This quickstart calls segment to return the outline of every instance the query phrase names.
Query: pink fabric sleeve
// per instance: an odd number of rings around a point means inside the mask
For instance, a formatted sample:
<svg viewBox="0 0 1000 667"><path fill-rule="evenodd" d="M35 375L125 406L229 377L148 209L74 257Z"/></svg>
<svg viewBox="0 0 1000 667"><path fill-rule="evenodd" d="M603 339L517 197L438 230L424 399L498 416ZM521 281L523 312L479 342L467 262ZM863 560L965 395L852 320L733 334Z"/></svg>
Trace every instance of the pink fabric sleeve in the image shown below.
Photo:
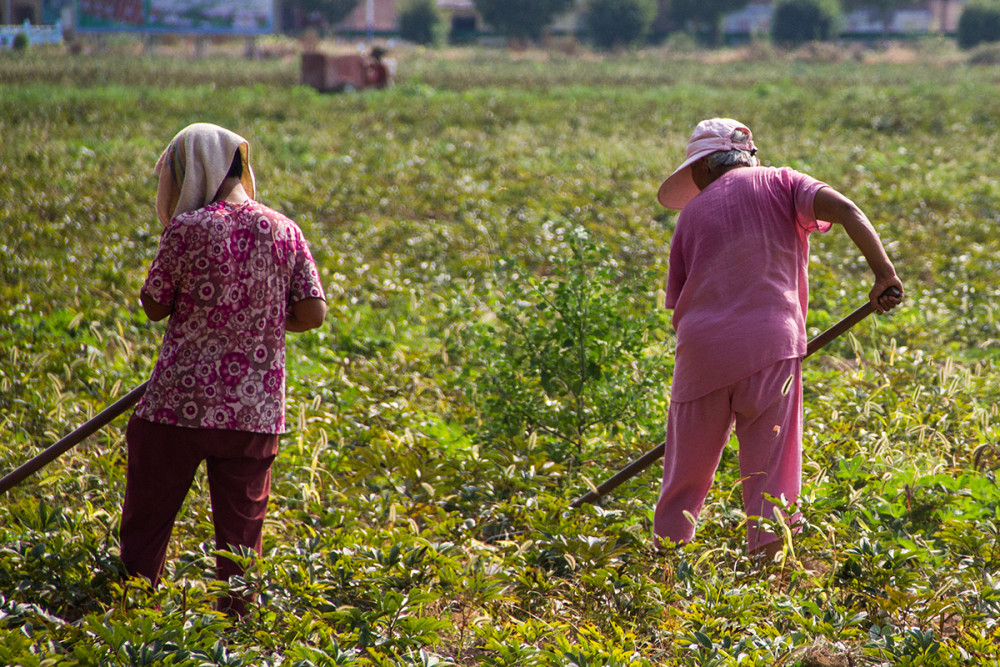
<svg viewBox="0 0 1000 667"><path fill-rule="evenodd" d="M176 288L173 276L177 270L184 244L183 235L178 227L172 223L163 232L157 253L152 263L141 291L158 303L167 306L173 305L175 300Z"/></svg>
<svg viewBox="0 0 1000 667"><path fill-rule="evenodd" d="M290 288L290 303L293 304L305 299L312 298L326 299L317 267L308 246L303 237L299 234L296 239L298 248L295 257L295 261Z"/></svg>
<svg viewBox="0 0 1000 667"><path fill-rule="evenodd" d="M786 170L792 178L793 195L796 214L796 223L807 232L827 232L832 226L831 222L817 220L814 210L814 202L816 194L823 188L828 186L822 182L803 175L790 169Z"/></svg>

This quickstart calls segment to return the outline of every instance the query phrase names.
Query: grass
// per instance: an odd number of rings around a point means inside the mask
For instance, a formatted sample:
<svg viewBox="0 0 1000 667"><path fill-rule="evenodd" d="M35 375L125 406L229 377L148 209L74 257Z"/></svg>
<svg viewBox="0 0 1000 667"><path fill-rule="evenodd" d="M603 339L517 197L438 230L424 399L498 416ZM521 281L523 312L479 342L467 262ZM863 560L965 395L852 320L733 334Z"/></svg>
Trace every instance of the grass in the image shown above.
<svg viewBox="0 0 1000 667"><path fill-rule="evenodd" d="M124 479L123 418L8 494L0 512L0 664L39 664L647 665L988 664L996 655L1000 545L998 458L995 214L996 74L991 68L928 63L824 63L781 57L741 62L649 51L636 57L469 51L399 51L401 82L390 91L327 97L296 85L296 61L101 54L77 57L34 49L26 55L0 54L0 272L0 470L12 469L149 376L161 331L139 314L136 295L157 244L152 166L163 143L190 121L207 120L237 129L252 141L261 199L300 222L317 257L331 305L327 327L290 339L289 432L278 458L263 558L251 561L244 585L264 602L238 624L211 611L222 587L211 580L211 524L205 488L195 488L174 532L166 584L154 592L120 580L115 534ZM659 482L655 470L635 478L598 507L568 510L571 501L661 439L669 383L644 374L651 391L641 396L614 392L643 384L616 378L603 395L631 409L584 430L560 409L571 400L521 363L532 348L557 359L560 341L536 325L550 316L533 296L574 286L580 298L601 294L604 316L634 326L653 311L675 217L655 206L654 189L679 159L693 123L715 113L739 118L753 128L765 161L806 170L855 198L878 226L910 294L904 308L887 318L870 318L806 363L805 530L779 561L758 570L745 556L734 446L728 449L693 544L665 555L651 549L649 521ZM817 333L863 302L869 276L845 234L835 231L812 242L810 332ZM652 322L641 349L598 356L627 326L604 328L589 339L608 380L636 355L660 361L669 378L671 331ZM580 281L600 255L603 294ZM594 255L574 256L582 228ZM512 422L540 405L555 411Z"/></svg>

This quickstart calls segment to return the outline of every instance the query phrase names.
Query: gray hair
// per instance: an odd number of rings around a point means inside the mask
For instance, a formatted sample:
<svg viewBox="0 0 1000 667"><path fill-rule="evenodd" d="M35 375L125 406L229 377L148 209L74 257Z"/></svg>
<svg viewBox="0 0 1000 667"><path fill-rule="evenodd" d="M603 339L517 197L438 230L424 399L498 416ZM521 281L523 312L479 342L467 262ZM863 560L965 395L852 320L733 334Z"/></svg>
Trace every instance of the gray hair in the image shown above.
<svg viewBox="0 0 1000 667"><path fill-rule="evenodd" d="M738 166L755 167L759 165L759 161L756 155L756 151L748 151L737 149L715 152L705 157L705 161L709 168L714 170L720 167L733 167ZM745 132L739 129L734 131L731 137L732 141L738 143L744 143L750 140L750 136Z"/></svg>

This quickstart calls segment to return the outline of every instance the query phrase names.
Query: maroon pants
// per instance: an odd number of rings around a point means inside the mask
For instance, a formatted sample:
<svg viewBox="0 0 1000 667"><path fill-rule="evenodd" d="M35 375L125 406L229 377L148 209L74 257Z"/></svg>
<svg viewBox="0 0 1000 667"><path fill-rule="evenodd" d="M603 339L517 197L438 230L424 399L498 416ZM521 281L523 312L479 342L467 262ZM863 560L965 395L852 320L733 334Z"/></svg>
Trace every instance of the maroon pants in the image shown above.
<svg viewBox="0 0 1000 667"><path fill-rule="evenodd" d="M128 574L146 577L155 586L162 571L173 525L201 462L206 463L217 549L233 551L239 547L249 547L260 553L262 545L262 531L270 489L270 469L278 449L278 435L227 430L197 429L154 423L133 416L128 425L126 436L128 453L127 478L120 530L121 558ZM224 580L243 571L234 561L220 557L216 562L218 578ZM236 600L220 604L242 613L244 605Z"/></svg>

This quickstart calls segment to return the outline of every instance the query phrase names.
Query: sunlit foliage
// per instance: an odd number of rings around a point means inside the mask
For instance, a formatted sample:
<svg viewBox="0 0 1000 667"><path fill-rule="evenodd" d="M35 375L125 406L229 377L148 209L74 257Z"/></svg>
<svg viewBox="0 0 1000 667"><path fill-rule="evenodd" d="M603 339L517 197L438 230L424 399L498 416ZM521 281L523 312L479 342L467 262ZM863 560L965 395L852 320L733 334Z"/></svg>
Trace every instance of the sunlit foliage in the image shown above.
<svg viewBox="0 0 1000 667"><path fill-rule="evenodd" d="M261 199L300 222L317 258L331 305L327 326L290 339L290 423L275 469L264 551L232 585L260 596L249 617L235 623L213 611L225 588L212 580L212 530L206 488L195 488L175 528L165 582L157 591L121 578L116 537L124 478L123 417L7 494L0 505L0 664L349 665L645 665L988 664L996 653L1000 607L1000 520L997 331L997 97L992 69L914 65L705 63L653 54L580 60L478 51L400 57L400 84L391 90L327 97L297 85L295 63L105 55L73 58L36 49L0 59L0 467L13 469L149 376L162 329L143 318L136 296L158 241L152 166L165 141L186 124L203 119L231 127L251 139ZM671 331L657 305L675 214L656 207L655 188L680 159L693 123L709 115L735 116L753 128L763 161L809 172L853 197L877 224L909 292L905 306L888 317L868 319L804 364L806 427L802 534L775 563L757 564L745 557L735 447L727 449L694 543L663 554L651 547L650 515L660 481L656 469L636 477L598 505L569 510L571 501L661 439L669 387ZM812 240L810 334L816 334L862 303L868 290L868 269L841 229Z"/></svg>

